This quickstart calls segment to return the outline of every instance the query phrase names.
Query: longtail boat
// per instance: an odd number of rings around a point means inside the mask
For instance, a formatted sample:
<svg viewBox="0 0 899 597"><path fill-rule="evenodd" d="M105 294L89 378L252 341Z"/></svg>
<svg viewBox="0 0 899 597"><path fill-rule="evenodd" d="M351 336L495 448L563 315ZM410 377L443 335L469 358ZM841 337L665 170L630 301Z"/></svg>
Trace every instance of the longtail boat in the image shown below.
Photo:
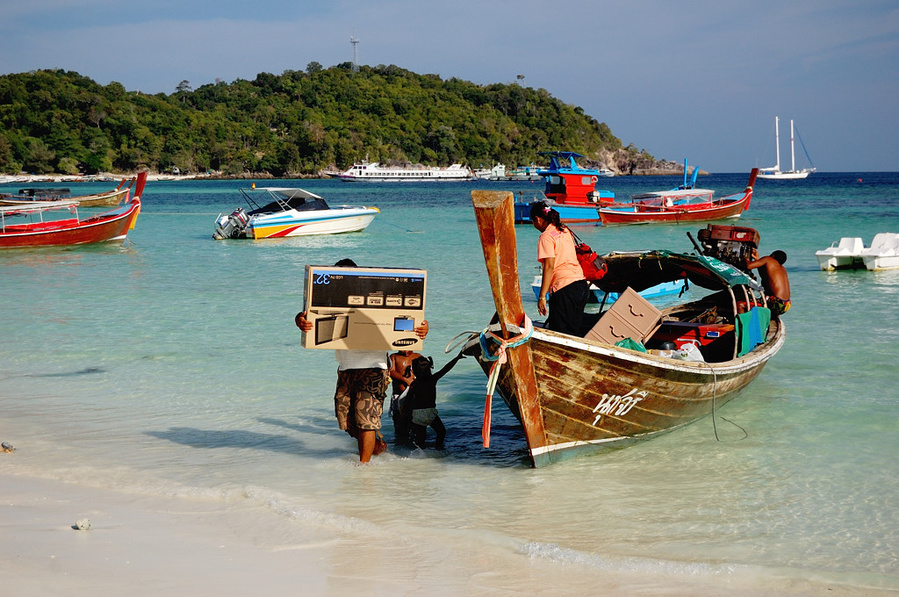
<svg viewBox="0 0 899 597"><path fill-rule="evenodd" d="M609 272L596 283L604 292L640 291L663 282L680 280L710 293L691 302L680 303L659 311L659 321L652 322L650 336L639 341L610 343L563 334L533 326L523 308L519 279L512 193L477 191L471 193L496 311L494 321L480 334L469 339L462 351L476 358L489 379L483 441L488 447L492 384L523 427L532 466L540 467L577 454L594 453L625 446L669 432L715 412L742 391L757 376L785 342L785 327L770 315L763 289L749 274L715 257L659 251L612 253L604 256ZM673 340L679 356L699 352L703 360L681 360L667 355L660 347ZM697 344L698 350L687 350L686 344ZM597 326L606 320L601 312Z"/></svg>
<svg viewBox="0 0 899 597"><path fill-rule="evenodd" d="M129 231L134 228L141 206L141 197L146 181L147 173L143 172L138 175L134 195L129 202L113 210L83 218L78 215L78 205L76 201L34 201L30 205L0 206L0 249L74 245L105 242L124 241Z"/></svg>
<svg viewBox="0 0 899 597"><path fill-rule="evenodd" d="M627 201L600 207L598 211L603 225L626 224L703 222L738 217L749 207L758 170L754 167L750 174L749 182L742 192L714 199L711 191L700 189L676 189L671 191L638 195Z"/></svg>
<svg viewBox="0 0 899 597"><path fill-rule="evenodd" d="M70 196L70 189L44 189L40 188L20 189L18 195L0 195L0 206L24 206L31 205L37 202L62 201L75 204L84 207L102 207L115 206L128 200L135 179L124 178L116 188L110 191L74 197ZM129 185L125 186L126 181Z"/></svg>

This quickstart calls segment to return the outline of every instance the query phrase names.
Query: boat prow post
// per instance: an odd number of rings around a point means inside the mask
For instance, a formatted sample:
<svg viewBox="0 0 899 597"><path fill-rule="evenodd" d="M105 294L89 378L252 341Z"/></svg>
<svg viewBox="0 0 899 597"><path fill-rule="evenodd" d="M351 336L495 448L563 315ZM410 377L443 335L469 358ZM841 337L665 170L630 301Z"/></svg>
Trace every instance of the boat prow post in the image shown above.
<svg viewBox="0 0 899 597"><path fill-rule="evenodd" d="M513 193L506 191L492 191L472 190L471 196L498 318L503 338L507 341L519 332L511 332L509 325L525 328L526 315L521 298L517 257ZM505 349L507 361L515 384L515 395L533 466L540 464L533 451L547 444L543 418L539 403L539 394L531 349L525 342ZM485 446L489 445L488 434L485 438Z"/></svg>
<svg viewBox="0 0 899 597"><path fill-rule="evenodd" d="M143 171L138 173L134 193L134 201L140 201L145 185L147 181L147 171Z"/></svg>

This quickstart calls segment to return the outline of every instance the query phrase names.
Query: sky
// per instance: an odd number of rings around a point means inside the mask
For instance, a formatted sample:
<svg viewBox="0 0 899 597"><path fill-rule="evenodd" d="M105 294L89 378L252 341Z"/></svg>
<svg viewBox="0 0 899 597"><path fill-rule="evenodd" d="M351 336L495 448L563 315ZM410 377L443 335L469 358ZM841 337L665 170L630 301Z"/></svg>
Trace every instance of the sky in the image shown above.
<svg viewBox="0 0 899 597"><path fill-rule="evenodd" d="M131 91L173 93L182 80L194 87L304 68L313 61L327 67L352 61L354 35L359 65L395 65L417 73L467 80L478 84L513 83L540 89L606 123L616 137L661 159L689 163L709 172L739 172L775 164L774 118L781 117L781 167L790 165L789 123L792 118L814 166L825 172L899 171L899 3L895 0L681 0L568 0L561 2L522 0L335 0L0 0L0 75L58 68L80 73L103 85L116 81ZM796 167L810 165L797 139Z"/></svg>

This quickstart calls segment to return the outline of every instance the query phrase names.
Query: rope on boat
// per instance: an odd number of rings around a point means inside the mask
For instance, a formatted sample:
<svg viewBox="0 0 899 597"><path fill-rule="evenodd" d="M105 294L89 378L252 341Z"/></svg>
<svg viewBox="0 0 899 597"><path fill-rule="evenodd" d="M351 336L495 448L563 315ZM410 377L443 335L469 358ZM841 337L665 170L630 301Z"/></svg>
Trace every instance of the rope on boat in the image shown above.
<svg viewBox="0 0 899 597"><path fill-rule="evenodd" d="M450 339L444 349L444 354L448 354L461 344L467 343L470 340L479 335L479 332L473 331L464 331ZM461 338L461 340L456 340Z"/></svg>
<svg viewBox="0 0 899 597"><path fill-rule="evenodd" d="M490 448L490 434L492 410L492 398L498 379L501 367L507 360L506 349L522 345L529 340L533 332L532 321L525 314L524 319L524 326L519 328L521 331L518 335L505 339L490 331L488 326L480 334L479 340L483 359L494 362L490 370L487 381L485 407L482 430L483 447ZM489 338L498 344L498 350L491 355L487 341Z"/></svg>
<svg viewBox="0 0 899 597"><path fill-rule="evenodd" d="M716 410L717 384L717 373L714 368L710 364L705 363L713 373L713 384L712 415L713 428L716 439L716 441L721 442L717 428L716 419L717 415ZM741 441L749 436L747 431L741 426L721 416L721 419L728 422L742 430L745 436L736 441Z"/></svg>

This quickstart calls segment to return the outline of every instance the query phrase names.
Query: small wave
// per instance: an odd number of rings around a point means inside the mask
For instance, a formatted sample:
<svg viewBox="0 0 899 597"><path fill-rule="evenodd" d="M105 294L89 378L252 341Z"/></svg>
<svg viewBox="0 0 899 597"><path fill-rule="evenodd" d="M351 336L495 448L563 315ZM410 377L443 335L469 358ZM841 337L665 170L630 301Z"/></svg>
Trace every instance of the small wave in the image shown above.
<svg viewBox="0 0 899 597"><path fill-rule="evenodd" d="M672 575L688 577L706 577L732 575L742 567L732 564L714 564L695 562L679 562L667 560L658 560L612 557L586 553L552 544L530 542L521 547L521 553L533 559L540 559L556 563L586 566L601 571L624 573L639 573L651 575Z"/></svg>

